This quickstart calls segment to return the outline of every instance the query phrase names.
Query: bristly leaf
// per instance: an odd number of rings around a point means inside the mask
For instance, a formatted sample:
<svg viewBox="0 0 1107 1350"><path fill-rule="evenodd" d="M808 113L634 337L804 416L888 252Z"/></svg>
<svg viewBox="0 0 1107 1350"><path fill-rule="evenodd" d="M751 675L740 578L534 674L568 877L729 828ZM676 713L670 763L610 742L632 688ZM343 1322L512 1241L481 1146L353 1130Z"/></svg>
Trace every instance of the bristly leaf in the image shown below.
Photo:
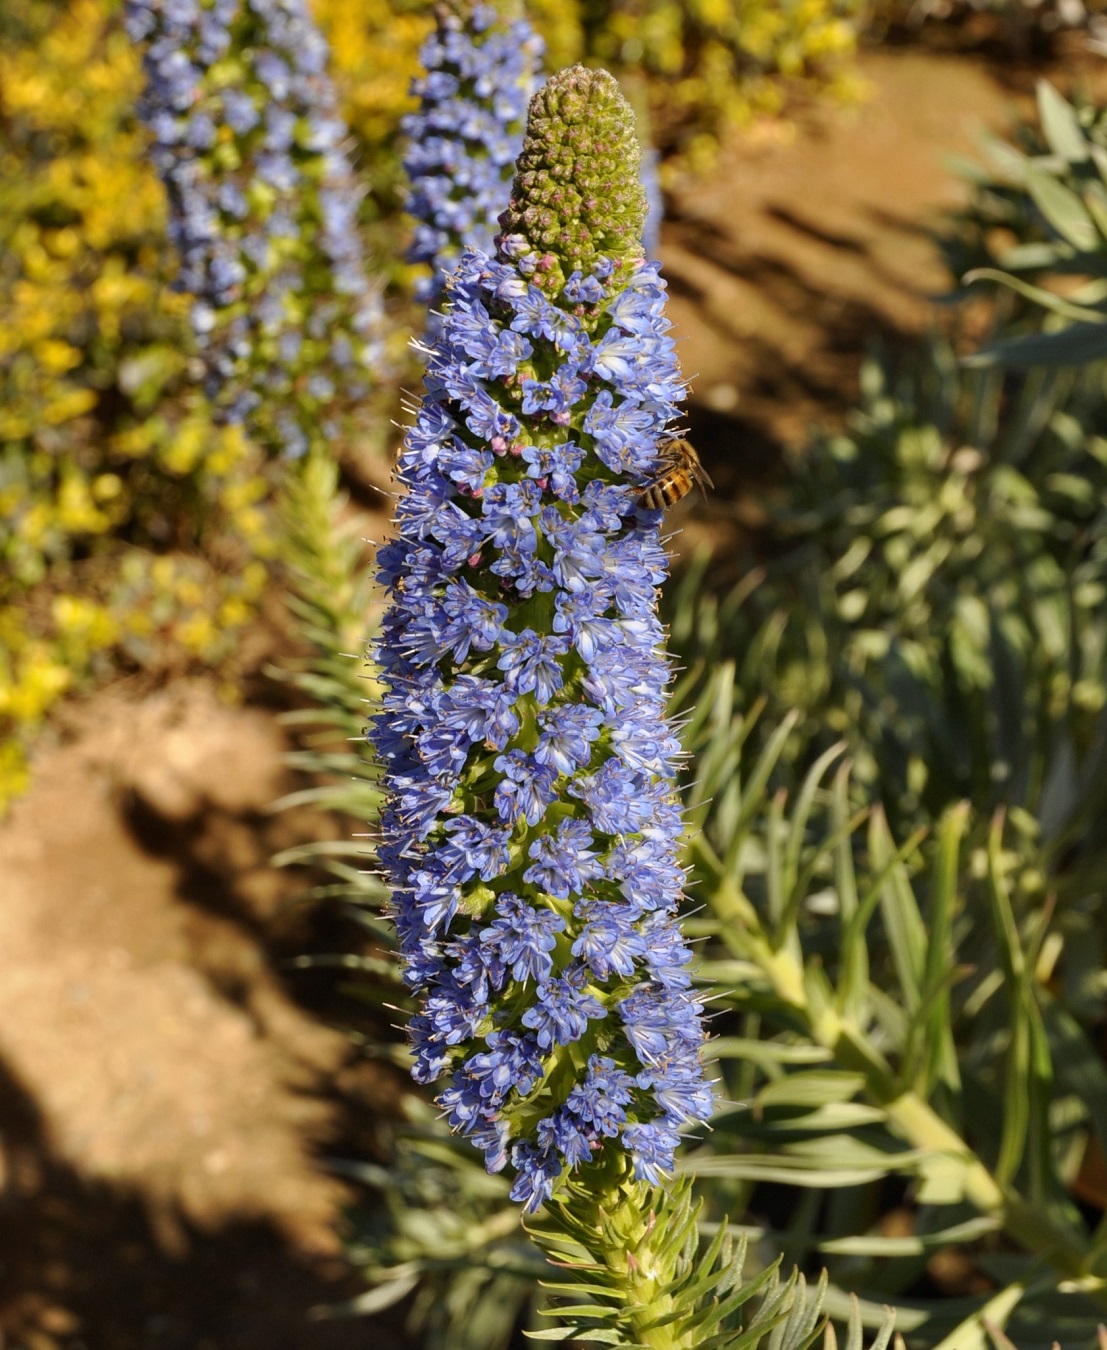
<svg viewBox="0 0 1107 1350"><path fill-rule="evenodd" d="M380 800L375 767L364 751L363 736L367 702L375 690L364 655L376 618L370 598L371 582L358 533L345 518L346 500L340 491L338 466L324 454L312 453L287 474L281 507L283 560L288 574L290 608L300 640L310 654L298 663L270 670L272 676L296 687L309 701L309 707L286 715L287 722L296 727L301 748L289 757L294 768L323 780L310 788L281 798L271 809L280 810L307 802L340 815L347 840L309 843L284 851L275 865L317 865L337 880L342 897L378 910L387 895L383 886L367 872L373 861L363 838L367 822L375 818Z"/></svg>
<svg viewBox="0 0 1107 1350"><path fill-rule="evenodd" d="M629 1179L595 1176L570 1182L566 1192L526 1225L533 1240L560 1267L561 1275L551 1290L572 1301L546 1310L565 1326L530 1334L536 1339L556 1341L564 1330L581 1341L658 1350L754 1350L764 1342L767 1350L805 1350L818 1335L827 1285L825 1273L812 1291L797 1272L781 1283L778 1262L745 1279L745 1237L734 1243L724 1222L704 1244L695 1232L699 1204L693 1201L689 1181L683 1176L666 1190L652 1189ZM890 1314L872 1350L885 1350L892 1325ZM615 1289L626 1297L614 1301L607 1296Z"/></svg>

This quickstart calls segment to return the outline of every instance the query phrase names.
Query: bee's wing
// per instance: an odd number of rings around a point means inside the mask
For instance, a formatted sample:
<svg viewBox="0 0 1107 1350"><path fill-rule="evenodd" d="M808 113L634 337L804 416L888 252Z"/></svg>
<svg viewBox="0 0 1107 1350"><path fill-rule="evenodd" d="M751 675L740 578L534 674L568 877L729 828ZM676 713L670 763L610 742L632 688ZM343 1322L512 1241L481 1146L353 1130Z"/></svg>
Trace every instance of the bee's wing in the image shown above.
<svg viewBox="0 0 1107 1350"><path fill-rule="evenodd" d="M706 492L704 484L713 489L715 486L709 474L697 455L696 470L694 476L701 491L706 498Z"/></svg>

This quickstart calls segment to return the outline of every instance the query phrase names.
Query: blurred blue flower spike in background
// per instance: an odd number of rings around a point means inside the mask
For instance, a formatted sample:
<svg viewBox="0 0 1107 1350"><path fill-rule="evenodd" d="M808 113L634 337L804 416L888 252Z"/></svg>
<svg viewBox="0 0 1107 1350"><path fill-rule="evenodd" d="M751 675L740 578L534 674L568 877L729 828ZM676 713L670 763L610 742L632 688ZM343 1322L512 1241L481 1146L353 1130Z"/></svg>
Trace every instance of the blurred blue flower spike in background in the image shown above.
<svg viewBox="0 0 1107 1350"><path fill-rule="evenodd" d="M430 265L431 273L416 282L416 296L433 307L440 301L446 280L467 245L491 253L500 215L508 203L515 160L522 146L527 106L535 89L544 45L522 15L505 21L492 5L443 2L436 7L436 27L419 52L425 73L412 84L421 107L403 119L402 128L408 141L403 162L412 186L407 206L417 223L409 260ZM432 331L440 321L434 312L430 319Z"/></svg>
<svg viewBox="0 0 1107 1350"><path fill-rule="evenodd" d="M314 439L329 440L340 430L342 414L364 396L381 353L382 309L379 295L369 280L356 229L360 196L343 146L347 136L327 69L328 48L302 0L216 0L209 8L194 0L126 0L127 31L143 45L147 85L138 109L154 140L153 159L169 195L171 236L180 258L179 287L193 295L192 328L204 364L206 391L225 420L242 423L269 447L292 458L304 454Z"/></svg>

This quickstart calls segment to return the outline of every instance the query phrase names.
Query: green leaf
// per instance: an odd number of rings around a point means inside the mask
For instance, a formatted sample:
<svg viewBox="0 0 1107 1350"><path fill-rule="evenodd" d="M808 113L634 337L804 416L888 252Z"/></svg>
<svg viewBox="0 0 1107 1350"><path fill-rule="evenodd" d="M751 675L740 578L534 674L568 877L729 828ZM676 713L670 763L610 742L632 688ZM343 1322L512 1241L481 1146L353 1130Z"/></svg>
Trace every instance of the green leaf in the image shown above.
<svg viewBox="0 0 1107 1350"><path fill-rule="evenodd" d="M844 741L832 746L817 758L805 778L792 810L792 820L787 833L781 868L784 899L783 912L775 916L779 921L778 929L773 936L774 946L781 947L789 933L795 931L798 908L803 898L803 888L800 883L800 857L816 795L821 786L824 775L834 761L840 758L846 748Z"/></svg>
<svg viewBox="0 0 1107 1350"><path fill-rule="evenodd" d="M991 343L964 359L963 364L974 369L1000 366L1023 369L1037 367L1050 368L1084 365L1107 357L1107 327L1082 322L1056 332L1033 334ZM1087 319L1094 317L1086 311L1081 311L1080 318Z"/></svg>
<svg viewBox="0 0 1107 1350"><path fill-rule="evenodd" d="M1029 1071L1030 1037L1023 983L1025 971L1024 955L1003 871L1002 854L1002 819L998 815L992 822L988 845L988 895L1008 999L1010 1034L1005 1070L1003 1125L995 1170L996 1177L1001 1185L1009 1183L1017 1171L1023 1157L1029 1125Z"/></svg>
<svg viewBox="0 0 1107 1350"><path fill-rule="evenodd" d="M1053 86L1043 80L1038 83L1036 92L1039 116L1043 132L1052 152L1071 163L1081 163L1088 159L1088 144L1073 107L1058 92Z"/></svg>
<svg viewBox="0 0 1107 1350"><path fill-rule="evenodd" d="M860 1300L852 1293L849 1297L849 1310L845 1350L863 1350L863 1326ZM895 1325L895 1309L884 1306L884 1319L880 1326L876 1337L870 1350L885 1350ZM835 1344L833 1324L828 1322L827 1327L827 1344L824 1350L830 1350Z"/></svg>
<svg viewBox="0 0 1107 1350"><path fill-rule="evenodd" d="M704 1320L703 1326L716 1325L750 1301L751 1296L759 1295L763 1286L774 1287L777 1276L777 1265L775 1263L755 1279L737 1289L710 1311L710 1316Z"/></svg>
<svg viewBox="0 0 1107 1350"><path fill-rule="evenodd" d="M626 1293L617 1282L607 1285L573 1281L564 1283L550 1280L540 1280L540 1286L552 1292L576 1296L583 1295L607 1299L623 1300L627 1297ZM541 1310L545 1313L549 1310Z"/></svg>
<svg viewBox="0 0 1107 1350"><path fill-rule="evenodd" d="M741 809L723 858L723 865L726 873L732 872L736 864L740 847L758 811L763 808L769 779L800 716L799 711L792 711L783 718L759 758L744 787Z"/></svg>
<svg viewBox="0 0 1107 1350"><path fill-rule="evenodd" d="M714 1121L716 1128L729 1134L736 1133L750 1140L763 1139L771 1143L800 1134L827 1137L839 1131L855 1131L864 1126L884 1122L885 1114L882 1107L860 1102L840 1102L806 1108L775 1105L762 1110L743 1105L717 1115Z"/></svg>
<svg viewBox="0 0 1107 1350"><path fill-rule="evenodd" d="M778 1182L792 1186L825 1189L861 1185L883 1180L888 1175L910 1173L925 1156L925 1152L906 1151L895 1154L877 1154L868 1166L844 1161L835 1163L829 1154L817 1163L798 1158L750 1154L713 1157L700 1160L694 1156L685 1160L680 1168L682 1174L704 1177L724 1177L754 1181ZM848 1135L832 1141L834 1146L848 1142Z"/></svg>
<svg viewBox="0 0 1107 1350"><path fill-rule="evenodd" d="M873 1234L827 1239L817 1244L820 1252L845 1256L861 1256L884 1257L920 1255L958 1243L967 1243L1001 1228L1000 1220L993 1217L978 1217L932 1233L922 1233L905 1237L884 1237Z"/></svg>
<svg viewBox="0 0 1107 1350"><path fill-rule="evenodd" d="M1052 175L1031 164L1027 169L1026 178L1028 191L1046 219L1062 237L1080 251L1094 252L1101 243L1101 239L1087 210L1077 194Z"/></svg>
<svg viewBox="0 0 1107 1350"><path fill-rule="evenodd" d="M404 1275L394 1275L354 1298L340 1303L323 1305L312 1313L319 1318L341 1318L355 1316L368 1316L385 1310L403 1299L419 1284L419 1271Z"/></svg>
<svg viewBox="0 0 1107 1350"><path fill-rule="evenodd" d="M877 1334L869 1350L885 1350L891 1339L895 1328L896 1312L894 1308L884 1305L885 1318L878 1330Z"/></svg>
<svg viewBox="0 0 1107 1350"><path fill-rule="evenodd" d="M774 1041L761 1041L737 1037L718 1037L708 1041L705 1052L708 1059L720 1059L735 1058L748 1060L764 1065L794 1064L799 1065L825 1063L833 1058L832 1052L826 1048L810 1044L784 1044Z"/></svg>
<svg viewBox="0 0 1107 1350"><path fill-rule="evenodd" d="M852 1315L853 1302L856 1298L860 1320L863 1326L883 1328L887 1320L889 1310L887 1303L879 1303L844 1291L832 1285L828 1288L825 1306L827 1312L834 1318L849 1319ZM909 1306L902 1302L895 1309L896 1320L901 1331L910 1332L918 1329L929 1320L930 1314L927 1310Z"/></svg>
<svg viewBox="0 0 1107 1350"><path fill-rule="evenodd" d="M850 1102L865 1084L865 1075L835 1070L790 1074L767 1084L758 1094L754 1104L755 1113L774 1105L821 1106L833 1103Z"/></svg>
<svg viewBox="0 0 1107 1350"><path fill-rule="evenodd" d="M839 946L843 972L839 985L838 998L839 1008L844 1016L849 1008L854 1010L853 1020L857 1021L862 1006L872 991L868 988L866 941L865 932L874 910L881 900L884 886L892 872L916 854L925 836L925 830L920 828L891 857L887 857L878 867L869 889L859 902L855 913L843 929ZM875 826L875 816L870 828Z"/></svg>
<svg viewBox="0 0 1107 1350"><path fill-rule="evenodd" d="M921 1001L921 986L927 942L927 933L905 868L899 860L883 812L878 810L873 813L870 830L870 850L875 868L887 870L879 889L881 909L904 1005L908 1012L917 1010Z"/></svg>
<svg viewBox="0 0 1107 1350"><path fill-rule="evenodd" d="M576 1305L559 1305L555 1308L540 1309L543 1316L557 1316L564 1319L584 1317L601 1318L608 1314L610 1310L597 1304L580 1304ZM575 1289L573 1293L579 1293Z"/></svg>
<svg viewBox="0 0 1107 1350"><path fill-rule="evenodd" d="M1011 1313L1023 1297L1025 1290L1021 1285L1013 1285L1000 1291L984 1303L977 1312L966 1318L935 1346L933 1350L989 1350L985 1321L1001 1328L1005 1325Z"/></svg>
<svg viewBox="0 0 1107 1350"><path fill-rule="evenodd" d="M1053 269L1062 263L1071 260L1073 252L1070 246L1059 242L1030 242L1017 245L1001 253L996 260L1000 268L1006 271L1033 271Z"/></svg>
<svg viewBox="0 0 1107 1350"><path fill-rule="evenodd" d="M817 1334L818 1324L828 1280L827 1272L822 1270L816 1289L808 1293L805 1278L801 1273L796 1280L791 1308L785 1321L774 1328L769 1340L769 1350L797 1350L810 1344Z"/></svg>
<svg viewBox="0 0 1107 1350"><path fill-rule="evenodd" d="M1054 293L1032 285L997 269L985 267L972 270L962 278L963 284L968 286L978 281L992 281L1001 284L1059 315L1076 322L1105 322L1107 315L1099 315L1085 306L1072 303Z"/></svg>
<svg viewBox="0 0 1107 1350"><path fill-rule="evenodd" d="M920 1094L927 1097L931 1083L940 1082L955 1093L960 1087L957 1053L951 1021L949 987L954 960L953 917L958 895L958 878L961 842L969 817L969 803L963 803L946 813L939 827L928 915L929 934L921 992L920 1044L922 1057Z"/></svg>
<svg viewBox="0 0 1107 1350"><path fill-rule="evenodd" d="M1085 185L1081 194L1082 200L1092 219L1101 238L1107 239L1107 193L1102 182L1094 181Z"/></svg>

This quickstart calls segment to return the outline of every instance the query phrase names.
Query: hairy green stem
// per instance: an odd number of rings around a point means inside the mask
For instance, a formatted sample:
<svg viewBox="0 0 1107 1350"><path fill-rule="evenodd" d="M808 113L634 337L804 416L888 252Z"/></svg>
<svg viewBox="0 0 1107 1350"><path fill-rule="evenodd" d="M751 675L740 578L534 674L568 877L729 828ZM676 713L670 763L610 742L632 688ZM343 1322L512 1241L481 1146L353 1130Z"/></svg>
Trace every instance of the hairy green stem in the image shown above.
<svg viewBox="0 0 1107 1350"><path fill-rule="evenodd" d="M553 1265L564 1271L563 1282L550 1287L562 1297L574 1297L577 1285L595 1305L557 1308L554 1314L564 1323L578 1322L580 1330L601 1325L617 1331L620 1344L657 1350L695 1350L704 1337L702 1300L689 1296L689 1281L702 1280L704 1269L696 1270L698 1204L692 1200L690 1180L680 1178L664 1190L634 1179L629 1167L611 1150L606 1158L579 1171L537 1219L526 1224L531 1236ZM695 1292L708 1295L717 1279L708 1279L708 1287ZM709 1271L718 1264L712 1252L705 1267Z"/></svg>
<svg viewBox="0 0 1107 1350"><path fill-rule="evenodd" d="M666 1271L658 1246L666 1231L658 1224L656 1211L647 1192L652 1189L642 1183L632 1183L604 1197L608 1217L604 1255L613 1276L627 1292L627 1320L635 1340L656 1350L690 1350L692 1343L675 1324L666 1321L673 1311L673 1299L665 1290L672 1277L672 1271Z"/></svg>

